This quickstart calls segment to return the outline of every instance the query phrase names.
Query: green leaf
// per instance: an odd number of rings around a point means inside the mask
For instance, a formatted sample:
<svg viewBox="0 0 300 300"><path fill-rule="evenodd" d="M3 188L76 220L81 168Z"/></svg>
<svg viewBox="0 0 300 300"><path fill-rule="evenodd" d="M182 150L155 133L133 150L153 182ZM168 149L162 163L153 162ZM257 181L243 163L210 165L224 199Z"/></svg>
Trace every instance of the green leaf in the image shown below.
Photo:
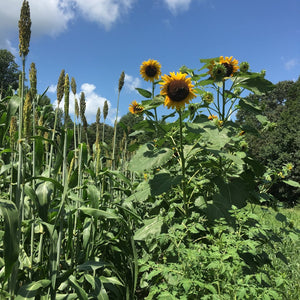
<svg viewBox="0 0 300 300"><path fill-rule="evenodd" d="M111 266L111 264L101 261L87 261L82 264L77 266L77 269L80 271L90 271L94 272L98 269Z"/></svg>
<svg viewBox="0 0 300 300"><path fill-rule="evenodd" d="M92 208L98 208L99 206L100 191L99 190L96 186L92 185L88 185L87 188L87 192L88 198L90 202Z"/></svg>
<svg viewBox="0 0 300 300"><path fill-rule="evenodd" d="M4 140L6 137L7 131L10 125L11 117L15 115L19 107L21 102L21 98L15 95L11 97L8 102L6 119L5 126L3 133L3 141L1 142L4 142Z"/></svg>
<svg viewBox="0 0 300 300"><path fill-rule="evenodd" d="M275 88L274 87L273 83L265 79L260 75L262 74L251 74L250 76L242 78L236 86L242 87L247 89L256 94L259 95L265 94L266 92L270 91Z"/></svg>
<svg viewBox="0 0 300 300"><path fill-rule="evenodd" d="M19 220L19 215L18 210L16 206L13 202L8 200L0 199L0 209L4 218L4 238L3 242L4 250L5 272L5 281L9 276L12 270L14 265L18 259L19 250L19 246L17 238L18 234Z"/></svg>
<svg viewBox="0 0 300 300"><path fill-rule="evenodd" d="M123 283L121 283L117 277L108 277L100 276L100 278L101 282L105 284L105 283L109 283L110 284L124 286Z"/></svg>
<svg viewBox="0 0 300 300"><path fill-rule="evenodd" d="M139 93L141 95L146 98L150 98L152 97L152 93L150 91L140 88L136 88L136 89Z"/></svg>
<svg viewBox="0 0 300 300"><path fill-rule="evenodd" d="M157 217L150 219L144 221L145 225L141 228L137 230L134 236L134 240L139 241L145 240L149 238L151 236L155 236L161 233L161 228L164 222Z"/></svg>
<svg viewBox="0 0 300 300"><path fill-rule="evenodd" d="M81 288L76 279L75 276L71 275L68 280L70 284L74 289L77 295L80 300L88 300L88 294L83 290L85 289Z"/></svg>
<svg viewBox="0 0 300 300"><path fill-rule="evenodd" d="M23 300L27 299L27 300L31 299L33 300L37 294L40 288L44 288L49 286L51 282L51 281L47 279L43 279L35 282L32 282L21 287L18 291L17 298L16 296L15 300Z"/></svg>
<svg viewBox="0 0 300 300"><path fill-rule="evenodd" d="M40 218L44 221L47 222L48 218L48 210L52 197L52 196L54 189L52 182L48 181L47 181L40 183L36 189L36 194L38 201L38 209Z"/></svg>
<svg viewBox="0 0 300 300"><path fill-rule="evenodd" d="M283 182L291 186L298 188L300 188L300 183L292 180L283 180Z"/></svg>
<svg viewBox="0 0 300 300"><path fill-rule="evenodd" d="M97 219L99 218L114 219L120 219L120 217L110 212L105 211L98 209L87 207L84 206L79 208L79 210L83 212L85 214L89 216L91 216Z"/></svg>
<svg viewBox="0 0 300 300"><path fill-rule="evenodd" d="M151 193L154 197L155 196L159 195L165 192L168 192L171 187L177 185L181 182L182 176L180 175L173 177L170 173L165 170L164 170L154 175L154 177L149 182L151 189Z"/></svg>
<svg viewBox="0 0 300 300"><path fill-rule="evenodd" d="M150 170L162 166L172 158L173 152L171 149L165 148L157 149L152 143L148 143L146 144L141 146L131 160L128 167L130 171L141 172L141 173L147 170Z"/></svg>

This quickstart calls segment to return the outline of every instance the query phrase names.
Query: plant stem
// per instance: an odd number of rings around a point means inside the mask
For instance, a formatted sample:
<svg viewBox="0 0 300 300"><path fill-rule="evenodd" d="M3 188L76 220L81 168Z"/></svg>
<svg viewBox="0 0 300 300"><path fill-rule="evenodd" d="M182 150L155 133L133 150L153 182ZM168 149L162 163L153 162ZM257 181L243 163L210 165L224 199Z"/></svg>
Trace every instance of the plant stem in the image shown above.
<svg viewBox="0 0 300 300"><path fill-rule="evenodd" d="M117 107L116 116L114 126L113 144L112 160L112 164L111 168L114 169L115 167L115 155L116 139L117 127L118 113L119 107L120 91L121 93L120 88L118 94Z"/></svg>
<svg viewBox="0 0 300 300"><path fill-rule="evenodd" d="M186 194L186 178L185 159L184 155L183 138L183 132L182 115L182 111L180 110L176 111L178 112L180 121L180 150L181 166L183 179L182 180L183 201L186 215L188 215L188 206Z"/></svg>

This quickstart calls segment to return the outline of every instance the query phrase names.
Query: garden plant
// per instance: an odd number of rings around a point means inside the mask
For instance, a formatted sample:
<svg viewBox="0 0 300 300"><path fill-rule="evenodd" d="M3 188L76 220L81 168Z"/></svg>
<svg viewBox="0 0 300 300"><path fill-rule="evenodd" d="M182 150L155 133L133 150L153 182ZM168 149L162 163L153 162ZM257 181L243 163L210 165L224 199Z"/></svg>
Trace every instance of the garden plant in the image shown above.
<svg viewBox="0 0 300 300"><path fill-rule="evenodd" d="M89 144L85 111L85 94L76 99L74 121L70 123L69 108L70 89L76 97L76 83L63 69L58 79L57 92L58 107L53 111L51 104L43 105L44 95L37 92L37 70L35 64L31 64L28 79L30 87L25 86L25 61L29 48L31 20L28 2L24 0L19 23L20 53L23 66L18 90L8 89L0 101L0 183L1 187L0 212L0 299L161 299L286 299L297 300L300 294L300 264L299 221L275 207L269 191L275 179L268 170L250 155L245 135L261 134L249 126L238 125L233 119L238 110L250 111L261 126L262 131L270 129L272 123L260 113L261 109L257 102L249 100L248 95L267 95L275 86L265 78L265 72L251 72L249 63L225 56L200 60L200 64L194 69L184 66L164 76L161 71L161 64L154 59L145 60L140 67L141 77L152 85L150 90L137 88L140 97L130 104L129 111L139 120L130 131L121 123L125 135L120 144L116 143L116 122L112 141L107 141L100 129L101 112L98 108L96 119L96 143ZM119 78L118 104L124 82L124 71ZM293 165L282 165L282 174L288 175ZM285 179L286 184L299 188L299 183ZM59 108L64 98L63 117L60 121ZM107 102L102 115L105 123L108 111Z"/></svg>

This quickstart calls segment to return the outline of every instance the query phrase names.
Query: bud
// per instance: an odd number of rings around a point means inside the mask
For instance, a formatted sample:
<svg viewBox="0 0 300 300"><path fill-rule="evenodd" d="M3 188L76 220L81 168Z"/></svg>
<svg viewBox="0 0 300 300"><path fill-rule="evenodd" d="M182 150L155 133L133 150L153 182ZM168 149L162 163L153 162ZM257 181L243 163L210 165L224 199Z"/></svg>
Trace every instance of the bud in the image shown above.
<svg viewBox="0 0 300 300"><path fill-rule="evenodd" d="M31 92L33 97L35 97L37 93L37 75L36 77L37 71L35 65L35 63L31 63L30 69L29 72L30 86Z"/></svg>
<svg viewBox="0 0 300 300"><path fill-rule="evenodd" d="M124 84L125 75L124 71L123 71L120 76L119 83L119 88L118 89L120 94L120 90L121 91Z"/></svg>
<svg viewBox="0 0 300 300"><path fill-rule="evenodd" d="M224 78L227 72L226 67L222 64L215 64L212 69L212 76L213 78L218 80L223 78L223 76Z"/></svg>
<svg viewBox="0 0 300 300"><path fill-rule="evenodd" d="M30 13L30 9L28 1L24 0L22 6L20 15L20 19L18 24L19 28L19 52L20 56L24 55L26 57L29 52L29 47L31 32L31 24Z"/></svg>
<svg viewBox="0 0 300 300"><path fill-rule="evenodd" d="M109 109L108 105L108 101L106 100L105 99L103 110L103 114L104 120L106 120L108 113L108 109Z"/></svg>
<svg viewBox="0 0 300 300"><path fill-rule="evenodd" d="M206 93L202 96L202 100L203 100L205 104L210 104L214 102L214 97L212 93L210 92L204 92Z"/></svg>
<svg viewBox="0 0 300 300"><path fill-rule="evenodd" d="M239 67L240 71L243 73L247 72L249 69L249 63L247 62L241 62L240 66Z"/></svg>
<svg viewBox="0 0 300 300"><path fill-rule="evenodd" d="M57 97L58 107L63 97L64 93L65 76L65 70L63 69L60 74L57 85Z"/></svg>
<svg viewBox="0 0 300 300"><path fill-rule="evenodd" d="M64 90L64 107L65 119L65 123L67 119L67 118L69 115L69 97L70 87L69 76L67 73L65 77Z"/></svg>

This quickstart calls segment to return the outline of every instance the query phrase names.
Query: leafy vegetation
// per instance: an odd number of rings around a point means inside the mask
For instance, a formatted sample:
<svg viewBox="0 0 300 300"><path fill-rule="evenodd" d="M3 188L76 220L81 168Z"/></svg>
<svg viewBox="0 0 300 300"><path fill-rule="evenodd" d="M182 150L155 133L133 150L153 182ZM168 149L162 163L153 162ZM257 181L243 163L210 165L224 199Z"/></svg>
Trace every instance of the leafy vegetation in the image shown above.
<svg viewBox="0 0 300 300"><path fill-rule="evenodd" d="M203 67L198 71L183 66L179 73L162 76L162 81L156 79L160 74L160 64L152 59L142 64L143 77L152 83L152 92L138 89L143 100L131 104L132 115L127 115L118 125L124 130L120 148L111 132L112 146L97 112L94 140L89 137L85 111L85 96L81 93L80 102L75 108L76 117L72 125L68 116L68 101L70 86L75 95L76 84L63 70L58 81L58 103L64 98L63 117L58 108L54 110L40 103L48 100L36 92L36 72L33 64L30 73L30 89L24 88L25 74L23 70L18 93L13 91L0 101L1 181L0 218L0 297L7 299L263 299L296 299L300 293L299 250L299 211L276 211L261 205L272 200L269 190L273 182L266 168L251 156L245 134L245 128L230 120L236 110L255 111L263 133L271 124L261 113L256 103L243 96L244 90L261 96L275 87L260 73L249 72L247 62L239 65L236 59L220 57L201 61ZM20 49L24 68L29 43L24 39ZM156 110L164 103L172 112L159 118ZM24 0L25 10L23 20L28 26L28 2ZM297 187L299 183L290 179L285 183ZM25 39L31 36L21 24ZM134 117L136 122L131 129L127 127ZM156 93L157 83L162 85L161 93ZM120 152L111 153L116 146ZM189 101L197 97L194 104Z"/></svg>
<svg viewBox="0 0 300 300"><path fill-rule="evenodd" d="M237 121L245 126L245 130L260 131L260 135L245 135L252 155L259 161L270 169L269 175L273 177L273 185L270 185L270 192L275 198L283 202L288 206L293 206L299 201L300 193L300 188L296 186L293 187L285 183L288 180L293 180L300 183L299 155L300 151L300 113L300 77L296 82L290 81L279 82L273 90L262 96L256 95L250 95L249 100L258 104L262 109L261 115L267 119L260 118L264 122L271 120L267 129L261 132L262 126L258 119L257 115L247 111L239 111ZM289 172L285 172L288 167Z"/></svg>

